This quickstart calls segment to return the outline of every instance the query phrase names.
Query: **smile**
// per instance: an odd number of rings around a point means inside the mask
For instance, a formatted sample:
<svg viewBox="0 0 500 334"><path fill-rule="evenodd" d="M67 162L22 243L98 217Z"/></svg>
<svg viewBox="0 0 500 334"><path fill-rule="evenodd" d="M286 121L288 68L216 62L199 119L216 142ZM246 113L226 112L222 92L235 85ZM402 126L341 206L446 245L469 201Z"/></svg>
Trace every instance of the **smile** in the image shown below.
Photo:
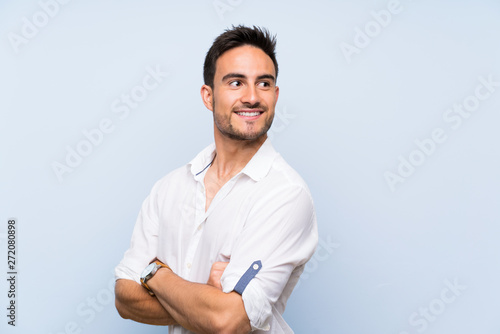
<svg viewBox="0 0 500 334"><path fill-rule="evenodd" d="M238 115L248 117L258 116L263 112L257 111L253 112L236 112Z"/></svg>

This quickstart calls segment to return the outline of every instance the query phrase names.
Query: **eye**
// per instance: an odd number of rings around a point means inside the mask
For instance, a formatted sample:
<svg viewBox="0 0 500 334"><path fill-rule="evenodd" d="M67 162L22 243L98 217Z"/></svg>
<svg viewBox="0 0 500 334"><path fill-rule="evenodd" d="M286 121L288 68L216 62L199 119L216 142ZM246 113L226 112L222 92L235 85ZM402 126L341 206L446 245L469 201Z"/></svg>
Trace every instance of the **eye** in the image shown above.
<svg viewBox="0 0 500 334"><path fill-rule="evenodd" d="M266 88L271 87L271 84L267 81L261 81L263 82L259 82L258 85L260 87Z"/></svg>
<svg viewBox="0 0 500 334"><path fill-rule="evenodd" d="M229 85L234 87L238 87L241 86L241 81L237 80L236 80L229 82Z"/></svg>

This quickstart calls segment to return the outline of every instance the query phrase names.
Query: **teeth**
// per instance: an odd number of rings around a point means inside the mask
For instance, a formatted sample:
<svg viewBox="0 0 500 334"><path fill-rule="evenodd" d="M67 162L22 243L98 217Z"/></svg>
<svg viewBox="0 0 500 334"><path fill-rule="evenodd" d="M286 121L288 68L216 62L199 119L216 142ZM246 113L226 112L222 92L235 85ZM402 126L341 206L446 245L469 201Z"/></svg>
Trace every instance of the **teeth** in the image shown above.
<svg viewBox="0 0 500 334"><path fill-rule="evenodd" d="M259 112L237 112L238 115L245 116L257 116L261 113Z"/></svg>

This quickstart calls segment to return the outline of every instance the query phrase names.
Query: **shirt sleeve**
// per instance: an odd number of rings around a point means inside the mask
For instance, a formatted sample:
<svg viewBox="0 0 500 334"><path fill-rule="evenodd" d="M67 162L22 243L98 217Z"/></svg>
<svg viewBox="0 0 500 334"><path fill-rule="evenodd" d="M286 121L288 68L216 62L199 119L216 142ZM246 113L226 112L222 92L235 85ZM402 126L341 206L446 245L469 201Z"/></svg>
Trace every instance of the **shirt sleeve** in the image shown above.
<svg viewBox="0 0 500 334"><path fill-rule="evenodd" d="M316 248L318 240L316 218L311 197L307 190L299 186L288 186L273 190L258 200L249 213L244 227L233 247L230 262L221 279L222 286L224 292L232 292L239 280L255 261L261 261L262 266L254 278L250 280L242 294L243 302L253 330L269 330L273 308L287 285L293 271L301 272L301 268L312 256ZM294 285L299 277L294 277Z"/></svg>
<svg viewBox="0 0 500 334"><path fill-rule="evenodd" d="M115 269L115 279L128 279L133 280L140 284L140 276L143 270L156 255L158 247L158 236L159 230L157 196L157 190L159 186L159 182L157 182L148 197L144 200L134 228L129 249L125 253L123 258Z"/></svg>

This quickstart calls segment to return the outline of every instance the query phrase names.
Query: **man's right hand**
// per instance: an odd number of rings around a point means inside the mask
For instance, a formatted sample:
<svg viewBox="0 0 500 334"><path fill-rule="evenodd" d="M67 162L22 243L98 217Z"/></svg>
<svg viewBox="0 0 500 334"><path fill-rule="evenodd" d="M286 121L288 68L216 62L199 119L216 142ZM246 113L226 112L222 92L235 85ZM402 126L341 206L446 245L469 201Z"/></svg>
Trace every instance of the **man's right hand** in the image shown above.
<svg viewBox="0 0 500 334"><path fill-rule="evenodd" d="M207 280L207 285L210 285L222 291L221 281L221 277L225 269L229 263L230 262L214 262L211 268L211 269L208 281Z"/></svg>

